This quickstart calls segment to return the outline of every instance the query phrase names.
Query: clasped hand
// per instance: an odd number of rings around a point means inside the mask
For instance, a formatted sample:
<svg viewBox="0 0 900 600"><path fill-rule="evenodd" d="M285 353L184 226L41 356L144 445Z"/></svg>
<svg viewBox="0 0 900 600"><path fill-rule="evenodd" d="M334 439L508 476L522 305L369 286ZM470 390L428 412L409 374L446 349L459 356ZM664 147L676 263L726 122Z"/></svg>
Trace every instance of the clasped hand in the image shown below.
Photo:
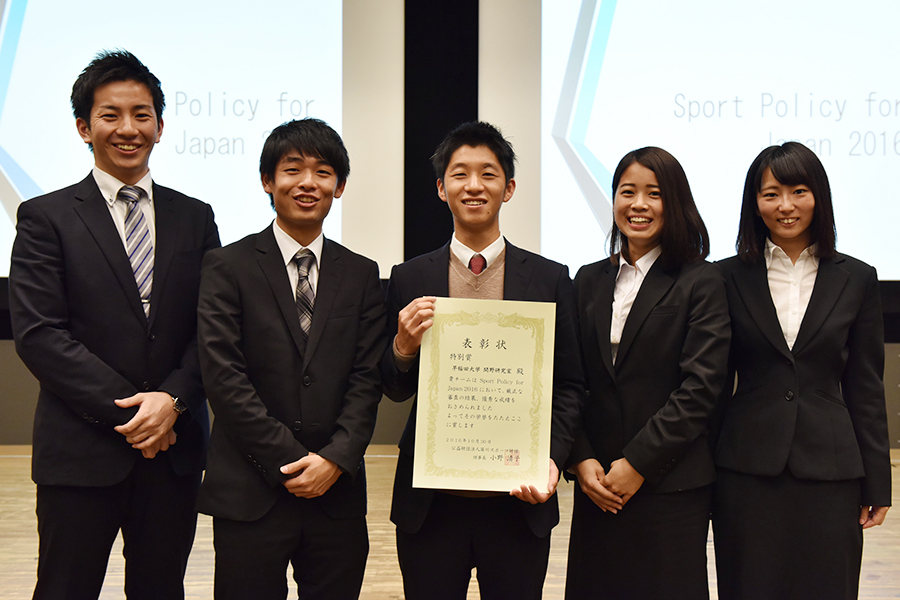
<svg viewBox="0 0 900 600"><path fill-rule="evenodd" d="M176 442L177 437L173 429L179 414L174 408L172 396L165 392L142 392L127 398L115 400L116 405L122 408L138 406L138 412L127 423L113 428L119 433L125 436L127 441L134 448L141 450L143 456L150 459L154 458L158 452L165 451Z"/></svg>
<svg viewBox="0 0 900 600"><path fill-rule="evenodd" d="M310 452L308 455L294 462L284 465L280 469L284 475L294 475L282 482L286 489L295 496L303 498L314 498L323 495L337 480L341 473L340 468L334 462L314 453Z"/></svg>
<svg viewBox="0 0 900 600"><path fill-rule="evenodd" d="M587 459L575 465L574 470L581 488L595 504L605 512L611 512L616 515L638 490L644 482L644 478L631 465L627 459L623 457L611 463L610 470L607 474L601 464L595 459Z"/></svg>

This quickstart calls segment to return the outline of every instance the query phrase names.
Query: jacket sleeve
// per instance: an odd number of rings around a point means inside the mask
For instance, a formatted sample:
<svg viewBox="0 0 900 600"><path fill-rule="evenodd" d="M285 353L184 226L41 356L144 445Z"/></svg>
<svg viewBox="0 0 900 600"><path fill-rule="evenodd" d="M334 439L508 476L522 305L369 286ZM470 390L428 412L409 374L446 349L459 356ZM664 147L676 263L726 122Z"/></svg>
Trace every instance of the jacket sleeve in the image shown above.
<svg viewBox="0 0 900 600"><path fill-rule="evenodd" d="M392 270L386 293L387 317L386 329L388 338L387 345L381 359L380 365L384 388L384 394L394 402L404 402L414 395L417 390L419 370L419 355L416 356L412 365L407 371L401 371L394 362L393 343L398 327L398 314L405 306L401 297L397 265Z"/></svg>
<svg viewBox="0 0 900 600"><path fill-rule="evenodd" d="M577 330L577 306L574 288L566 267L564 265L560 270L557 282L556 297L556 321L554 363L552 422L551 431L551 457L560 470L564 470L578 430L580 429L581 413L585 399L585 384Z"/></svg>
<svg viewBox="0 0 900 600"><path fill-rule="evenodd" d="M890 446L887 425L885 397L883 381L884 357L884 341L883 318L876 270L872 268L867 281L863 304L850 330L847 344L848 356L841 382L841 390L851 418L865 469L865 476L861 481L861 504L868 506L891 506Z"/></svg>
<svg viewBox="0 0 900 600"><path fill-rule="evenodd" d="M116 406L113 400L134 395L139 391L124 377L93 353L73 336L69 328L69 312L66 289L65 254L60 233L39 204L33 201L20 204L17 217L17 233L12 252L9 282L9 294L11 321L17 351L24 363L40 382L42 388L57 396L82 418L110 428L127 422L138 412L136 407L125 409Z"/></svg>
<svg viewBox="0 0 900 600"><path fill-rule="evenodd" d="M176 422L176 431L183 425L186 417L190 418L202 411L207 411L207 400L203 389L199 361L196 330L191 341L187 344L180 360L178 368L174 369L157 388L181 399L187 405L188 409ZM202 251L204 255L210 250L221 246L217 227L215 223L212 208L206 205L205 223L203 236Z"/></svg>
<svg viewBox="0 0 900 600"><path fill-rule="evenodd" d="M379 361L384 353L385 341L385 309L378 268L374 262L366 276L356 339L352 340L355 356L348 380L347 390L343 397L340 413L336 420L333 433L328 443L317 453L334 462L346 473L354 478L374 430L378 404L382 397L381 376L379 372Z"/></svg>

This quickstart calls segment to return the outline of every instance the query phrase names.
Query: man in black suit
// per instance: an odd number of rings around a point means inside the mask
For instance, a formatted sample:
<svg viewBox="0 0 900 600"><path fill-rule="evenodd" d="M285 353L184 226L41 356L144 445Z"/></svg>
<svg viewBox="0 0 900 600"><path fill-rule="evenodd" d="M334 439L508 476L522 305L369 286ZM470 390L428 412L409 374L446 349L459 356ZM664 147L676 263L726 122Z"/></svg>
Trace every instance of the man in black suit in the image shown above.
<svg viewBox="0 0 900 600"><path fill-rule="evenodd" d="M576 335L574 290L566 267L509 244L500 234L499 209L515 192L513 148L496 128L484 122L465 123L449 133L432 157L438 193L453 215L455 233L449 244L393 268L388 289L388 322L393 343L385 352L381 365L386 394L394 401L403 402L417 392L419 348L425 331L432 326L436 296L556 302L556 321L549 494L527 485L502 494L412 488L416 416L415 404L402 437L394 486L391 519L397 526L398 552L407 599L465 598L472 568L476 568L482 598L540 598L547 567L551 530L559 521L556 487L560 468L567 458L584 393L584 387Z"/></svg>
<svg viewBox="0 0 900 600"><path fill-rule="evenodd" d="M162 132L164 100L159 81L134 55L121 51L100 53L76 79L71 98L78 132L94 153L94 170L82 182L20 204L10 272L10 309L17 352L41 384L33 436L33 478L37 485L37 510L40 550L35 598L98 598L111 547L120 528L125 542L127 598L168 599L183 598L183 579L196 525L195 503L204 462L209 426L197 355L196 314L202 255L220 243L210 206L152 182L148 159Z"/></svg>
<svg viewBox="0 0 900 600"><path fill-rule="evenodd" d="M213 515L216 556L215 598L284 598L287 594L285 571L290 561L301 598L358 598L368 550L364 453L374 429L377 405L382 396L378 363L385 347L385 311L377 264L324 237L321 229L334 199L342 195L349 172L349 158L339 135L321 120L307 119L281 124L266 140L260 160L260 177L277 215L271 227L208 255L204 263L199 308L200 356L204 381L215 416L208 467L200 494L200 511Z"/></svg>

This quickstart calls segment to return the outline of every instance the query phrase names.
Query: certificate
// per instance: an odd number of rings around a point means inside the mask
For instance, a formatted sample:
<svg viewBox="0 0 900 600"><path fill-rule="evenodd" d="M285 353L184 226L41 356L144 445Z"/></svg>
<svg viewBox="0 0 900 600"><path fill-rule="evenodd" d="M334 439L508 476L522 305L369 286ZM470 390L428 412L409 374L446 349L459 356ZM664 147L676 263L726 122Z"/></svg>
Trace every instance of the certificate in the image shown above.
<svg viewBox="0 0 900 600"><path fill-rule="evenodd" d="M556 308L554 303L437 298L433 326L424 334L420 352L413 487L507 492L523 484L532 485L541 492L548 492L552 406L552 383Z"/></svg>

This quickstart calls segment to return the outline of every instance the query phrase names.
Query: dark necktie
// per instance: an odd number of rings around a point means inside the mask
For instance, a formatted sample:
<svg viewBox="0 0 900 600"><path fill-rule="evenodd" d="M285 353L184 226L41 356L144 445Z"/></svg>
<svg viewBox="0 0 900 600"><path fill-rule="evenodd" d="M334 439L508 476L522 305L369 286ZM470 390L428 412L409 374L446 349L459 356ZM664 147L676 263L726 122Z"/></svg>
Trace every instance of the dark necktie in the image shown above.
<svg viewBox="0 0 900 600"><path fill-rule="evenodd" d="M470 260L469 265L469 269L476 275L480 274L486 266L486 260L483 256L479 254L474 254Z"/></svg>
<svg viewBox="0 0 900 600"><path fill-rule="evenodd" d="M138 289L145 315L149 318L150 310L150 299L153 279L154 263L154 253L148 225L143 213L139 205L139 200L144 191L140 188L129 186L123 186L117 194L117 200L125 202L128 206L125 222L126 249Z"/></svg>
<svg viewBox="0 0 900 600"><path fill-rule="evenodd" d="M315 260L315 256L307 249L302 249L292 258L297 265L299 275L295 295L295 300L301 327L304 333L304 340L308 339L315 300L315 295L309 281L309 271Z"/></svg>

